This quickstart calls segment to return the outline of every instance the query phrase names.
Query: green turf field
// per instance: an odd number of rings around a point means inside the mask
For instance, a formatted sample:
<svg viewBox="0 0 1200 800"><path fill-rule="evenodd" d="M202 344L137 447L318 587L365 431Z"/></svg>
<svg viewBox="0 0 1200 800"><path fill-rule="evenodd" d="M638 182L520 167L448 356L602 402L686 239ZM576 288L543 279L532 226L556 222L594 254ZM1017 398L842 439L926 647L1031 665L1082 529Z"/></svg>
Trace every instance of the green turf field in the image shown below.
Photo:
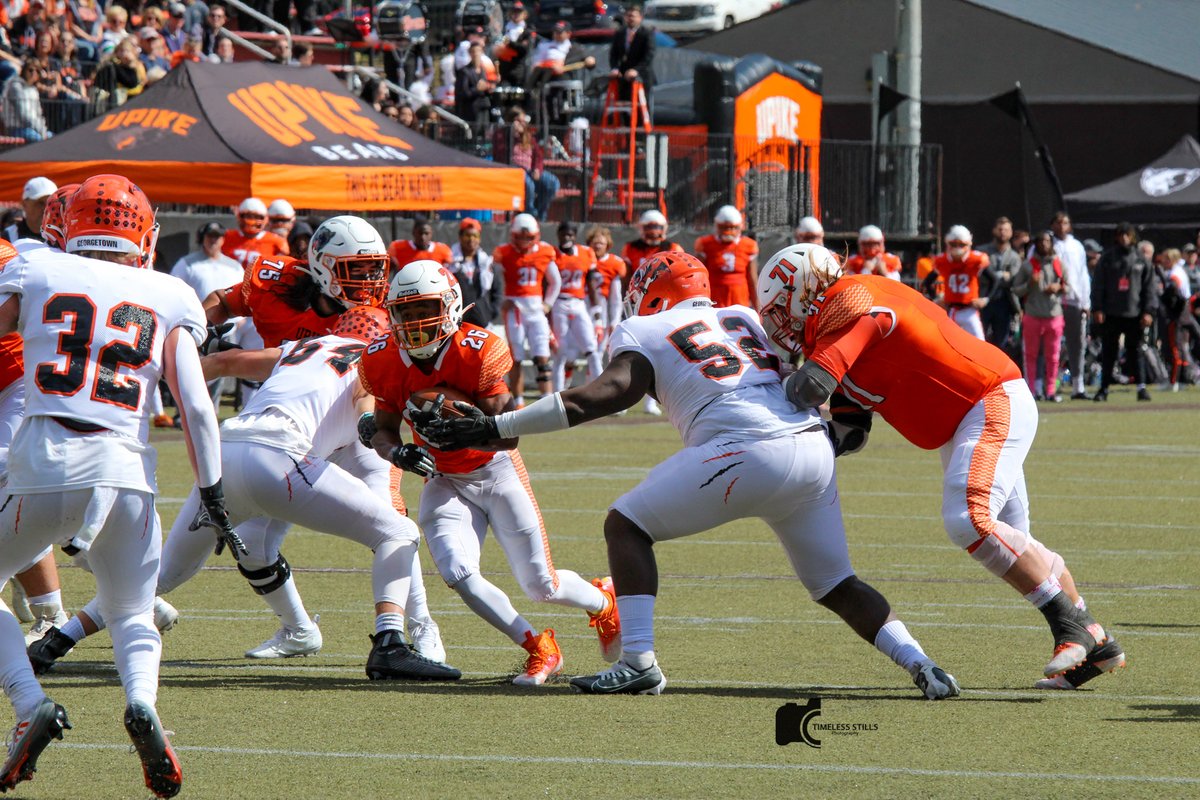
<svg viewBox="0 0 1200 800"><path fill-rule="evenodd" d="M275 632L275 621L224 556L169 598L183 612L179 626L165 636L159 711L180 752L187 798L446 798L1077 797L1162 798L1200 796L1200 681L1200 494L1200 406L1196 389L1135 405L1131 391L1115 390L1108 404L1076 403L1045 409L1027 471L1035 534L1065 556L1096 616L1124 644L1130 666L1071 694L1032 690L1052 647L1041 616L947 541L940 525L940 464L936 454L916 450L883 425L864 452L838 460L852 555L860 575L884 592L925 647L963 686L962 698L935 704L922 700L906 675L806 596L764 524L751 521L660 546L659 657L670 684L661 697L583 697L562 681L533 691L508 685L524 653L471 614L424 562L431 604L461 684L368 683L363 672L372 620L368 553L345 541L297 530L284 546L310 611L319 614L326 647L316 658L250 663L241 654ZM522 449L551 534L555 563L593 578L606 570L601 526L607 504L679 444L673 428L633 412L624 419L524 441ZM44 684L67 709L76 728L44 753L36 778L15 793L28 798L134 798L148 795L121 724L123 701L105 634L81 644ZM556 628L570 675L603 668L584 615L526 601L494 546L485 550L484 568L534 624ZM776 708L821 698L821 725L861 727L852 733L821 732L821 747L775 745ZM163 522L168 528L190 483L181 437L159 435ZM78 569L62 570L67 606L77 608L91 595L92 578ZM417 482L406 480L406 496L415 504Z"/></svg>

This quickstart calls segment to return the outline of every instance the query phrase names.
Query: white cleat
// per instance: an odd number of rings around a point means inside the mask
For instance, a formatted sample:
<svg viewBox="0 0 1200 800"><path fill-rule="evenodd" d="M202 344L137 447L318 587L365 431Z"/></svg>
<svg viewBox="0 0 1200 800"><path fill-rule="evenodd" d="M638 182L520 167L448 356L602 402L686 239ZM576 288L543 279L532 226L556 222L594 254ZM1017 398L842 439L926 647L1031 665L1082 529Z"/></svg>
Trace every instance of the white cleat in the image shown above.
<svg viewBox="0 0 1200 800"><path fill-rule="evenodd" d="M960 688L954 677L943 670L935 663L931 661L926 661L914 667L911 674L915 685L921 690L928 700L937 700L959 696Z"/></svg>
<svg viewBox="0 0 1200 800"><path fill-rule="evenodd" d="M35 622L25 637L26 647L40 640L53 628L61 628L69 621L69 617L65 612L61 605L46 605L38 604L30 606L34 616Z"/></svg>
<svg viewBox="0 0 1200 800"><path fill-rule="evenodd" d="M176 608L166 601L161 597L155 597L153 610L155 627L161 633L171 630L178 622L180 615Z"/></svg>
<svg viewBox="0 0 1200 800"><path fill-rule="evenodd" d="M311 628L296 630L285 627L279 629L272 638L245 653L245 657L255 659L287 658L312 655L320 651L323 643L322 636L318 627L319 615L313 617Z"/></svg>
<svg viewBox="0 0 1200 800"><path fill-rule="evenodd" d="M413 648L424 657L430 660L442 663L446 663L446 651L440 633L438 625L430 617L423 621L406 618L406 631Z"/></svg>
<svg viewBox="0 0 1200 800"><path fill-rule="evenodd" d="M647 396L644 403L644 410L646 414L653 416L661 416L663 413L661 406L654 398Z"/></svg>

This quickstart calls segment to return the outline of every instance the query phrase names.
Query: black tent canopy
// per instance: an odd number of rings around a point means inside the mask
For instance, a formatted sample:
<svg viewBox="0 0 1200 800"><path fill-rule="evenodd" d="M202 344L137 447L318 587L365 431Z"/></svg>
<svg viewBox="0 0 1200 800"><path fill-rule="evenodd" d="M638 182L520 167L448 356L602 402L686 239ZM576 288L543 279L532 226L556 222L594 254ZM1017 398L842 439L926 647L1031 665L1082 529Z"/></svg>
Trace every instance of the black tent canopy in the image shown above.
<svg viewBox="0 0 1200 800"><path fill-rule="evenodd" d="M1200 226L1200 142L1186 134L1173 148L1144 167L1112 181L1067 195L1068 206L1075 224L1112 224L1124 221L1155 227L1187 227Z"/></svg>

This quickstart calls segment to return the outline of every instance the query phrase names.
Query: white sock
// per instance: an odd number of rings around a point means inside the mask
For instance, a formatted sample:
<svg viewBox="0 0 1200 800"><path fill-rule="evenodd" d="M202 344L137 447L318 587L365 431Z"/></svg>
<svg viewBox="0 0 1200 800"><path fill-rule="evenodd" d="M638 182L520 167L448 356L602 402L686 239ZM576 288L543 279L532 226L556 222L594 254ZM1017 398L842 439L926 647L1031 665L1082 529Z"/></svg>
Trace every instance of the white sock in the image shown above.
<svg viewBox="0 0 1200 800"><path fill-rule="evenodd" d="M153 616L150 612L121 618L114 622L110 622L109 629L113 644L114 659L126 693L127 702L144 702L152 707L156 704L161 653L161 639L153 623Z"/></svg>
<svg viewBox="0 0 1200 800"><path fill-rule="evenodd" d="M83 611L94 624L96 626L97 632L106 628L107 624L100 609L98 598L94 597L85 605ZM88 636L87 632L82 630L82 622L81 624L81 637L75 641L78 641Z"/></svg>
<svg viewBox="0 0 1200 800"><path fill-rule="evenodd" d="M927 656L917 641L911 635L902 621L898 620L892 620L880 628L873 643L877 649L907 671L912 672L914 667L929 660Z"/></svg>
<svg viewBox="0 0 1200 800"><path fill-rule="evenodd" d="M459 594L470 609L487 622L508 636L515 644L522 645L526 639L526 633L535 634L534 628L517 612L506 594L476 572L451 587Z"/></svg>
<svg viewBox="0 0 1200 800"><path fill-rule="evenodd" d="M653 664L653 653L655 645L653 629L653 619L656 597L651 594L617 596L617 602L622 631L622 660L638 669L645 669L650 665L640 666L631 661L631 657L636 657L640 654L649 653ZM645 659L638 659L639 664Z"/></svg>
<svg viewBox="0 0 1200 800"><path fill-rule="evenodd" d="M82 624L78 616L72 616L70 620L60 629L61 633L77 643L87 637Z"/></svg>
<svg viewBox="0 0 1200 800"><path fill-rule="evenodd" d="M304 606L293 578L289 577L284 585L262 597L281 621L284 627L297 631L312 629L313 624Z"/></svg>
<svg viewBox="0 0 1200 800"><path fill-rule="evenodd" d="M1039 609L1043 607L1063 590L1057 577L1051 575L1032 591L1024 596L1026 600Z"/></svg>
<svg viewBox="0 0 1200 800"><path fill-rule="evenodd" d="M410 574L412 570L413 556L416 550L416 542L393 539L388 539L378 544L374 552L372 566L372 582L373 598L375 603L387 602L402 606L410 596ZM402 625L399 630L404 630Z"/></svg>
<svg viewBox="0 0 1200 800"><path fill-rule="evenodd" d="M405 617L412 622L424 625L433 623L428 606L418 550L414 549L410 574L410 583L408 595L405 605Z"/></svg>
<svg viewBox="0 0 1200 800"><path fill-rule="evenodd" d="M0 610L0 684L11 702L18 720L26 719L31 716L38 705L46 696L34 675L26 651L23 631L15 616L6 610Z"/></svg>
<svg viewBox="0 0 1200 800"><path fill-rule="evenodd" d="M605 596L599 589L573 571L567 570L557 570L559 586L552 596L547 598L546 602L582 609L590 613L595 614L603 610L606 604Z"/></svg>
<svg viewBox="0 0 1200 800"><path fill-rule="evenodd" d="M42 595L28 597L28 603L32 606L36 606L40 605L45 606L62 607L61 590L56 590Z"/></svg>
<svg viewBox="0 0 1200 800"><path fill-rule="evenodd" d="M375 630L377 634L390 630L397 631L402 633L404 630L404 615L398 612L384 612L377 615L375 619Z"/></svg>
<svg viewBox="0 0 1200 800"><path fill-rule="evenodd" d="M1087 611L1087 605L1083 597L1081 595L1078 600L1075 604L1076 608L1082 611Z"/></svg>

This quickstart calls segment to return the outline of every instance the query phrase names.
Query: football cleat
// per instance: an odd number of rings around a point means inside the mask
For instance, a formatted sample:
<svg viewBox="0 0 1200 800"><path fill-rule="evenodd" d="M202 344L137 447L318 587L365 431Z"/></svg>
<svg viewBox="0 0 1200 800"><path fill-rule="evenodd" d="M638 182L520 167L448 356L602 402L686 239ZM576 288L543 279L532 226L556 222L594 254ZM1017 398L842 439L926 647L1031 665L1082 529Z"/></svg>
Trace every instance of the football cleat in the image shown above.
<svg viewBox="0 0 1200 800"><path fill-rule="evenodd" d="M434 662L445 663L446 659L446 651L440 635L440 628L430 617L423 621L405 617L406 631L414 649L424 657Z"/></svg>
<svg viewBox="0 0 1200 800"><path fill-rule="evenodd" d="M653 416L661 416L663 413L661 406L655 399L647 395L644 402L644 410L646 414Z"/></svg>
<svg viewBox="0 0 1200 800"><path fill-rule="evenodd" d="M644 670L638 670L621 660L608 669L595 675L575 677L570 680L570 685L579 692L586 694L621 694L660 695L666 685L666 679L656 662Z"/></svg>
<svg viewBox="0 0 1200 800"><path fill-rule="evenodd" d="M534 637L530 632L526 632L526 639L522 646L529 654L524 666L523 672L514 677L513 684L520 686L536 686L544 684L547 679L562 671L563 659L552 629L547 628L540 634Z"/></svg>
<svg viewBox="0 0 1200 800"><path fill-rule="evenodd" d="M13 579L11 589L12 611L17 618L21 623L28 624L34 622L34 617L29 604L27 596L23 588L18 581Z"/></svg>
<svg viewBox="0 0 1200 800"><path fill-rule="evenodd" d="M1056 597L1040 609L1046 618L1055 638L1055 649L1051 660L1044 669L1045 677L1053 677L1081 665L1091 652L1106 641L1104 630L1087 611L1076 608L1067 597L1065 592L1060 592Z"/></svg>
<svg viewBox="0 0 1200 800"><path fill-rule="evenodd" d="M33 777L38 757L53 739L63 740L63 731L71 728L65 709L48 698L43 698L29 719L18 721L9 737L7 757L0 771L0 792L4 792Z"/></svg>
<svg viewBox="0 0 1200 800"><path fill-rule="evenodd" d="M311 628L300 630L291 629L285 626L279 629L273 637L245 653L245 657L255 659L284 658L313 655L320 651L323 644L321 632L317 626L319 615L313 618Z"/></svg>
<svg viewBox="0 0 1200 800"><path fill-rule="evenodd" d="M38 640L27 646L27 654L35 675L42 675L49 671L58 660L66 656L77 643L66 635L57 627L52 627Z"/></svg>
<svg viewBox="0 0 1200 800"><path fill-rule="evenodd" d="M35 622L25 636L26 647L38 641L53 628L61 628L70 620L60 604L34 604L30 606Z"/></svg>
<svg viewBox="0 0 1200 800"><path fill-rule="evenodd" d="M180 615L176 608L161 597L155 597L153 609L155 627L161 633L171 630L177 624Z"/></svg>
<svg viewBox="0 0 1200 800"><path fill-rule="evenodd" d="M169 798L179 794L182 782L181 767L165 734L155 710L143 702L133 702L126 707L124 724L143 767L145 784L158 798Z"/></svg>
<svg viewBox="0 0 1200 800"><path fill-rule="evenodd" d="M607 663L612 663L619 659L621 652L621 632L619 614L613 583L610 576L593 580L592 584L598 588L605 596L607 604L604 610L595 614L589 613L589 626L595 627L599 639L601 655Z"/></svg>
<svg viewBox="0 0 1200 800"><path fill-rule="evenodd" d="M914 666L912 673L914 683L929 700L938 700L946 698L959 696L960 688L954 677L946 672L931 661L927 661Z"/></svg>
<svg viewBox="0 0 1200 800"><path fill-rule="evenodd" d="M366 673L370 680L406 679L415 680L453 681L461 678L461 671L448 665L431 660L407 645L401 633L396 630L387 630L370 637L373 646L366 665Z"/></svg>
<svg viewBox="0 0 1200 800"><path fill-rule="evenodd" d="M1126 659L1121 647L1111 636L1105 644L1095 649L1082 664L1071 670L1053 677L1040 679L1035 684L1035 688L1055 690L1074 690L1096 677L1125 666Z"/></svg>

